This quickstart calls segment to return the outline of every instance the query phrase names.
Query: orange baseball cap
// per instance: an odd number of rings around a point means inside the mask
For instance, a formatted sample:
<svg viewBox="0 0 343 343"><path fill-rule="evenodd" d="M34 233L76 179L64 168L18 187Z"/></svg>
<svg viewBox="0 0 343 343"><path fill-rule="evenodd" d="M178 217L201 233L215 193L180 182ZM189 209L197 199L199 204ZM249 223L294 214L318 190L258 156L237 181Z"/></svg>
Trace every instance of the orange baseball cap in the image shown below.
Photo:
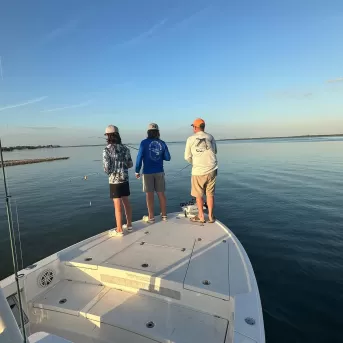
<svg viewBox="0 0 343 343"><path fill-rule="evenodd" d="M203 119L199 118L197 118L197 120L196 118L191 126L196 127L200 127L205 126L205 121Z"/></svg>

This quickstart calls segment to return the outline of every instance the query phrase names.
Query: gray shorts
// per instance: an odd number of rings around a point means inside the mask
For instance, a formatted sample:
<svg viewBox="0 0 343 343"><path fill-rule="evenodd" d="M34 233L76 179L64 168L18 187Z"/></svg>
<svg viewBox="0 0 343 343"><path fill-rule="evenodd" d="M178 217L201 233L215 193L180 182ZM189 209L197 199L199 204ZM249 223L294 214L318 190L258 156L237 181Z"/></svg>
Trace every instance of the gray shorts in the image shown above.
<svg viewBox="0 0 343 343"><path fill-rule="evenodd" d="M143 183L143 192L165 192L165 176L164 172L160 173L148 174L144 174L142 175Z"/></svg>

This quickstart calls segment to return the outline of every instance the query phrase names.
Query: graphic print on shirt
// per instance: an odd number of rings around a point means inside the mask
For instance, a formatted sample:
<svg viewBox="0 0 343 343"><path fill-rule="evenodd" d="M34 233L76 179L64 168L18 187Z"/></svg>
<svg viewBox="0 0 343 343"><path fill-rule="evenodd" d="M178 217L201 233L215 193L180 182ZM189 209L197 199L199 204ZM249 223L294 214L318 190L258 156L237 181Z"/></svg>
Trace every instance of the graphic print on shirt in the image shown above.
<svg viewBox="0 0 343 343"><path fill-rule="evenodd" d="M158 141L152 141L149 145L149 151L150 159L154 161L159 161L162 157L163 151L162 144Z"/></svg>
<svg viewBox="0 0 343 343"><path fill-rule="evenodd" d="M128 163L132 162L130 151L128 148L121 144L119 145L109 145L104 149L103 156L103 162L105 169L109 176L109 183L114 184L122 183L127 182L129 178L128 175Z"/></svg>
<svg viewBox="0 0 343 343"><path fill-rule="evenodd" d="M196 152L205 152L203 151L207 150L211 149L212 145L210 141L205 138L196 138L197 141L195 145L196 149Z"/></svg>

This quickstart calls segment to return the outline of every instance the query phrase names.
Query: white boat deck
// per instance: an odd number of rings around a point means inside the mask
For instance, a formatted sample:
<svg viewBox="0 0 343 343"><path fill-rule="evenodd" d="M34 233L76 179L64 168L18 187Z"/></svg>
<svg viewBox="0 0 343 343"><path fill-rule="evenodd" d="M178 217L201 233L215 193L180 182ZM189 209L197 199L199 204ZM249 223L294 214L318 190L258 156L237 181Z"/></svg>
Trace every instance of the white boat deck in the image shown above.
<svg viewBox="0 0 343 343"><path fill-rule="evenodd" d="M44 262L40 262L23 277L23 284L29 285L31 289L26 292L27 309L31 332L43 331L58 335L75 343L168 342L224 343L241 342L264 342L264 333L261 306L256 282L250 262L243 248L233 234L219 222L212 224L191 223L188 219L177 214L170 214L167 222L159 221L151 225L140 221L134 223L134 231L122 237L111 237L105 233L84 241L57 254ZM42 271L53 270L54 280L46 288L38 286ZM254 319L254 325L248 325L246 318ZM37 290L33 289L34 280Z"/></svg>

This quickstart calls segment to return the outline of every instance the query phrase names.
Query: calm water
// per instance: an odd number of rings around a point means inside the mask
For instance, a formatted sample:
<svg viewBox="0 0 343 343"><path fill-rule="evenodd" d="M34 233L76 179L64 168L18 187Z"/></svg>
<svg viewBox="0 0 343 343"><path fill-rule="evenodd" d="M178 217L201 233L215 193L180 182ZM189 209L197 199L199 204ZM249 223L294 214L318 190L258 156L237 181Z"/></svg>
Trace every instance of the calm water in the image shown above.
<svg viewBox="0 0 343 343"><path fill-rule="evenodd" d="M244 246L253 264L260 290L264 314L267 342L278 343L343 342L343 185L343 140L261 141L219 143L220 170L218 180L216 213L218 218L233 230ZM93 147L19 152L8 153L5 158L25 158L49 156L70 156L71 160L7 168L10 190L17 203L23 248L24 264L29 264L89 236L99 233L113 226L113 214L112 205L108 197L108 183L101 166L101 147ZM178 211L180 202L189 200L189 168L180 173L176 171L184 166L182 144L170 145L172 161L166 165L168 185L169 211ZM1 199L0 218L0 279L12 273L6 220L3 199ZM140 219L146 213L144 195L141 191L141 184L131 176L132 199L135 220ZM89 175L88 180L83 180L83 175Z"/></svg>

